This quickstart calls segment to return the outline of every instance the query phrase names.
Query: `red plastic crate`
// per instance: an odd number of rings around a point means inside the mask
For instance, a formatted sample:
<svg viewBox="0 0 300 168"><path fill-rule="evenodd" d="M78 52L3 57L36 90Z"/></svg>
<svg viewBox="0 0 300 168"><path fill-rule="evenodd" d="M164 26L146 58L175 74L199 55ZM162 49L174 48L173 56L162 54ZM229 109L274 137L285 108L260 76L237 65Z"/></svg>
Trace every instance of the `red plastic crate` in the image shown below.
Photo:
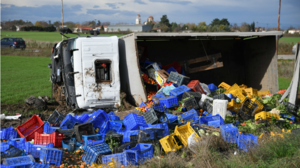
<svg viewBox="0 0 300 168"><path fill-rule="evenodd" d="M199 80L194 80L190 81L190 83L186 86L188 87L194 91L195 92L200 92L202 94L206 94L200 84Z"/></svg>
<svg viewBox="0 0 300 168"><path fill-rule="evenodd" d="M30 140L34 139L35 132L41 133L43 132L43 128L44 124L42 120L36 115L33 115L30 119L21 125L16 128L18 133L19 134L21 138L25 138L26 141L32 141Z"/></svg>
<svg viewBox="0 0 300 168"><path fill-rule="evenodd" d="M62 147L62 142L64 135L64 134L56 132L54 132L50 134L42 133L37 133L36 131L35 136L34 144L43 145L48 145L49 143L53 143L55 147Z"/></svg>

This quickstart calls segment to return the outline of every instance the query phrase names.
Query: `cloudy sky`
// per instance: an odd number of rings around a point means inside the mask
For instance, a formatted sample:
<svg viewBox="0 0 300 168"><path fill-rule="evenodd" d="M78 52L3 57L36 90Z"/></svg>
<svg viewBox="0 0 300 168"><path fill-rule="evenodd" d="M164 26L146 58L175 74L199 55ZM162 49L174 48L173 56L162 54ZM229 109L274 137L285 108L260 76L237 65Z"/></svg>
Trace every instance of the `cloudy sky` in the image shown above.
<svg viewBox="0 0 300 168"><path fill-rule="evenodd" d="M236 23L239 25L243 22L250 23L254 21L258 26L269 27L277 27L279 0L122 0L84 0L64 0L64 20L67 21L79 22L95 20L105 21L109 21L114 24L121 22L125 22L129 24L134 24L137 13L141 15L142 21L146 21L148 16L153 16L155 21L159 21L162 15L166 14L171 22L184 23L190 22L197 23L205 21L208 25L214 18L227 18L230 23ZM61 0L2 0L1 7L1 20L10 20L21 19L33 22L40 20L48 21L50 20L53 22L61 19ZM300 27L300 0L282 0L281 9L281 28L286 28L290 26Z"/></svg>

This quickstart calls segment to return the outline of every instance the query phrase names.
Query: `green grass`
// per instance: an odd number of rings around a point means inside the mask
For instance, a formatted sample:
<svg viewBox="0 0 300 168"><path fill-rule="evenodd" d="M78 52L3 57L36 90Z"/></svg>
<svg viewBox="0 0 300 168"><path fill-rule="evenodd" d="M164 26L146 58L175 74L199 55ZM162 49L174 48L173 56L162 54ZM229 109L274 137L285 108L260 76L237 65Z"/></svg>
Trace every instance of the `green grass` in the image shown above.
<svg viewBox="0 0 300 168"><path fill-rule="evenodd" d="M1 31L1 38L12 36L15 37L20 37L26 40L27 39L35 40L40 41L57 42L58 42L62 40L62 36L58 33L60 32L34 32L20 31L16 32L12 31ZM114 36L114 34L104 34L102 35L98 35L101 36ZM69 37L75 37L78 35L68 34L66 35ZM123 36L122 34L117 34L118 37ZM83 34L80 36L87 36L87 34Z"/></svg>
<svg viewBox="0 0 300 168"><path fill-rule="evenodd" d="M52 60L48 57L33 57L11 56L1 56L1 104L14 104L20 102L24 103L24 100L30 96L51 96L51 89L50 74L50 70L47 66Z"/></svg>
<svg viewBox="0 0 300 168"><path fill-rule="evenodd" d="M300 37L284 37L280 38L279 42L282 43L282 42L286 42L296 44L298 42L300 42Z"/></svg>

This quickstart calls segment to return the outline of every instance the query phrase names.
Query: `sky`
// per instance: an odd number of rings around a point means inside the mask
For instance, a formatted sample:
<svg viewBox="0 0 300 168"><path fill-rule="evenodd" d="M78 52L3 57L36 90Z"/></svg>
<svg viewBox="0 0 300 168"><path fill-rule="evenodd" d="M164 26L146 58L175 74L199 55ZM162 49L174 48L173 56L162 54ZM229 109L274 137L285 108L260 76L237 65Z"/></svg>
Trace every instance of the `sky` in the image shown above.
<svg viewBox="0 0 300 168"><path fill-rule="evenodd" d="M64 21L71 21L81 23L85 21L100 20L102 23L108 21L114 24L121 22L131 24L135 24L136 15L140 13L142 22L146 21L149 16L153 16L155 21L160 21L161 16L166 14L170 22L185 23L194 23L205 22L208 24L215 18L227 18L231 25L235 23L239 25L244 22L250 23L255 22L256 26L265 27L277 27L278 20L279 0L100 0L63 0L64 17ZM34 22L42 20L48 22L50 19L52 23L56 21L61 21L61 0L2 0L1 5L1 21L14 20L22 19ZM280 28L286 29L290 26L300 29L300 0L282 0L281 7Z"/></svg>

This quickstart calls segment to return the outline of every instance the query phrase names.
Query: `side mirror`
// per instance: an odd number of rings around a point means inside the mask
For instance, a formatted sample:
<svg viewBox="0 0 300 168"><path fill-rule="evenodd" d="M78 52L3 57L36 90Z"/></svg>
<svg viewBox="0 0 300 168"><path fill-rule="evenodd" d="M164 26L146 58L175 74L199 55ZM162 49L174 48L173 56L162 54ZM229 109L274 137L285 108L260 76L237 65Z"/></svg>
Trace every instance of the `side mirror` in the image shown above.
<svg viewBox="0 0 300 168"><path fill-rule="evenodd" d="M52 64L48 64L48 68L52 69Z"/></svg>

